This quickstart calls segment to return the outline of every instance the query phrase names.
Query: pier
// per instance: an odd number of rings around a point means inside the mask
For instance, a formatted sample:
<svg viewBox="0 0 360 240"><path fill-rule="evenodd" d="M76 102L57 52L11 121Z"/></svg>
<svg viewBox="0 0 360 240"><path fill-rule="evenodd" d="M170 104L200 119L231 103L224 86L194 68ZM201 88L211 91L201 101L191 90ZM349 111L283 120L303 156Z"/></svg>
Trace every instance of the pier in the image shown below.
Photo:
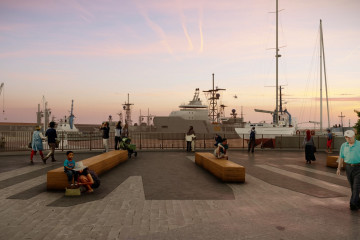
<svg viewBox="0 0 360 240"><path fill-rule="evenodd" d="M326 167L326 153L316 153L317 160L310 165L306 165L303 151L258 150L253 154L238 150L229 151L229 159L246 167L246 182L230 184L221 182L211 174L194 163L194 154L180 150L166 151L144 151L139 152L137 158L132 158L101 176L101 186L92 194L85 194L76 198L65 197L63 191L46 191L46 171L62 166L65 156L64 152L56 152L57 162L44 165L39 158L35 157L33 166L29 165L29 156L27 152L0 153L0 210L2 217L0 223L1 239L343 239L358 239L360 218L359 213L350 211L348 202L350 191L344 171L340 177L335 174L336 169ZM75 160L79 161L101 153L94 151L75 151Z"/></svg>

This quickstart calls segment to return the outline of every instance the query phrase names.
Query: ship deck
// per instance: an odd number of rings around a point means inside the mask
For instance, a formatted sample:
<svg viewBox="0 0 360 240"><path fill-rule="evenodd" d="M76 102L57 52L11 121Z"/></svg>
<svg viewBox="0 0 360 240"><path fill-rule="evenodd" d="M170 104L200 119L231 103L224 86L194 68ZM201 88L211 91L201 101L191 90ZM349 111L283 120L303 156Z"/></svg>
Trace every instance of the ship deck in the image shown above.
<svg viewBox="0 0 360 240"><path fill-rule="evenodd" d="M0 153L0 212L2 217L0 221L1 239L342 239L359 239L360 212L353 212L349 210L350 189L343 171L341 177L335 174L336 169L325 167L326 153L316 153L317 161L310 165L306 165L303 151L287 151L259 150L250 155L245 151L229 151L229 159L246 167L246 182L242 184L228 184L222 182L194 163L194 154L181 151L144 151L101 176L101 186L92 194L84 194L80 197L64 197L64 191L46 191L46 174L48 170L62 166L65 155L62 151L56 153L57 162L43 165L38 155L35 158L35 165L29 165L29 154L17 153ZM74 158L78 161L100 153L101 152L76 152Z"/></svg>

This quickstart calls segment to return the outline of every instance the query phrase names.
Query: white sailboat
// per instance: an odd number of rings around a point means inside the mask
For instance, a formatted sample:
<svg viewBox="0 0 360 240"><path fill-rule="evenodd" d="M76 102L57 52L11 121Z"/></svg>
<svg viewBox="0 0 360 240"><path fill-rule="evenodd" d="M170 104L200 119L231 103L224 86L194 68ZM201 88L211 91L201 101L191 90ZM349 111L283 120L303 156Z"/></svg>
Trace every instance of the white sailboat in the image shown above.
<svg viewBox="0 0 360 240"><path fill-rule="evenodd" d="M282 107L281 91L282 87L278 84L278 58L282 56L279 54L278 37L278 0L276 0L276 56L275 54L276 60L276 107L274 111L271 111L255 109L256 112L270 113L273 117L273 123L267 123L264 122L260 123L247 123L244 128L235 128L235 130L241 138L249 139L249 135L252 127L255 127L256 133L256 138L260 140L256 144L262 143L263 145L268 144L269 146L273 146L275 140L275 136L279 136L281 135L286 136L290 136L295 134L297 129L296 123L292 118L290 114L287 109L283 110ZM280 93L280 102L279 99L279 91Z"/></svg>

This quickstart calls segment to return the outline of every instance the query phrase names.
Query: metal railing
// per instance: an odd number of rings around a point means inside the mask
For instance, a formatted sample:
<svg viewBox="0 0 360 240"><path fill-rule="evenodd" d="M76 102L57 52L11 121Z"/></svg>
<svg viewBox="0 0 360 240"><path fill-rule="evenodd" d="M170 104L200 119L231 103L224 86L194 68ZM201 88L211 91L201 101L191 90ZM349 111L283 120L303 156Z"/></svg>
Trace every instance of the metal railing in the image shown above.
<svg viewBox="0 0 360 240"><path fill-rule="evenodd" d="M169 149L186 149L185 133L168 133L146 132L130 132L131 143L136 145L136 148L141 150L152 149L158 150ZM91 132L71 133L57 132L60 143L57 150L65 151L70 150L96 150L103 149L102 133L100 132ZM27 131L10 131L6 132L0 132L0 152L23 151L29 151L28 145L31 141L33 132ZM271 140L265 135L261 135L261 137L257 135L257 148L295 149L299 149L303 148L302 143L305 135L283 136L278 136ZM234 133L217 133L228 140L229 148L238 149L249 147L244 135L241 137ZM196 134L195 149L205 149L214 148L214 134ZM326 136L314 136L314 142L318 149L326 148ZM335 137L333 143L333 149L339 149L345 138ZM115 142L114 137L114 132L110 132L109 145L109 149L114 149ZM44 142L44 151L49 149L47 142Z"/></svg>
<svg viewBox="0 0 360 240"><path fill-rule="evenodd" d="M183 133L167 133L145 132L130 132L131 144L135 144L138 149L186 149L185 134ZM92 132L70 133L58 132L59 147L56 149L61 151L74 150L94 150L103 149L103 141L101 132ZM28 146L32 139L33 132L25 131L10 131L6 132L0 132L0 151L4 152L13 151L29 151ZM214 148L214 134L196 134L195 148L198 149ZM230 148L243 148L243 140L236 134L225 133L220 136L227 137ZM109 148L114 150L115 144L115 137L113 132L110 132L109 141ZM43 143L44 150L48 150L50 148L45 140Z"/></svg>

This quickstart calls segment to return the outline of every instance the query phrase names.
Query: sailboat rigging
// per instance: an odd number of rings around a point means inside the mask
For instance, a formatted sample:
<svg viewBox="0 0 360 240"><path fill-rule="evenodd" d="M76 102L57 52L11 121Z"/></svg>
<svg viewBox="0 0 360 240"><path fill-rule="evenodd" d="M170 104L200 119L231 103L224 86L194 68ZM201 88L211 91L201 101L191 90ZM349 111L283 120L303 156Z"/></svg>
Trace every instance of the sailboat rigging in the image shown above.
<svg viewBox="0 0 360 240"><path fill-rule="evenodd" d="M279 54L278 33L278 0L276 0L276 45L275 49L276 53L275 55L276 61L276 78L275 76L276 84L275 88L276 90L276 106L274 111L255 109L256 112L270 113L273 117L273 123L247 123L244 128L236 128L235 130L239 136L248 139L252 127L256 127L256 134L261 136L261 140L263 145L265 145L274 146L275 136L285 135L284 136L294 135L296 132L296 122L292 119L290 114L286 109L282 111L282 103L280 103L280 110L279 107L279 90L280 92L280 100L281 98L281 85L279 89L279 83L278 79L279 75L279 71L278 70L279 66L278 60L281 55Z"/></svg>

